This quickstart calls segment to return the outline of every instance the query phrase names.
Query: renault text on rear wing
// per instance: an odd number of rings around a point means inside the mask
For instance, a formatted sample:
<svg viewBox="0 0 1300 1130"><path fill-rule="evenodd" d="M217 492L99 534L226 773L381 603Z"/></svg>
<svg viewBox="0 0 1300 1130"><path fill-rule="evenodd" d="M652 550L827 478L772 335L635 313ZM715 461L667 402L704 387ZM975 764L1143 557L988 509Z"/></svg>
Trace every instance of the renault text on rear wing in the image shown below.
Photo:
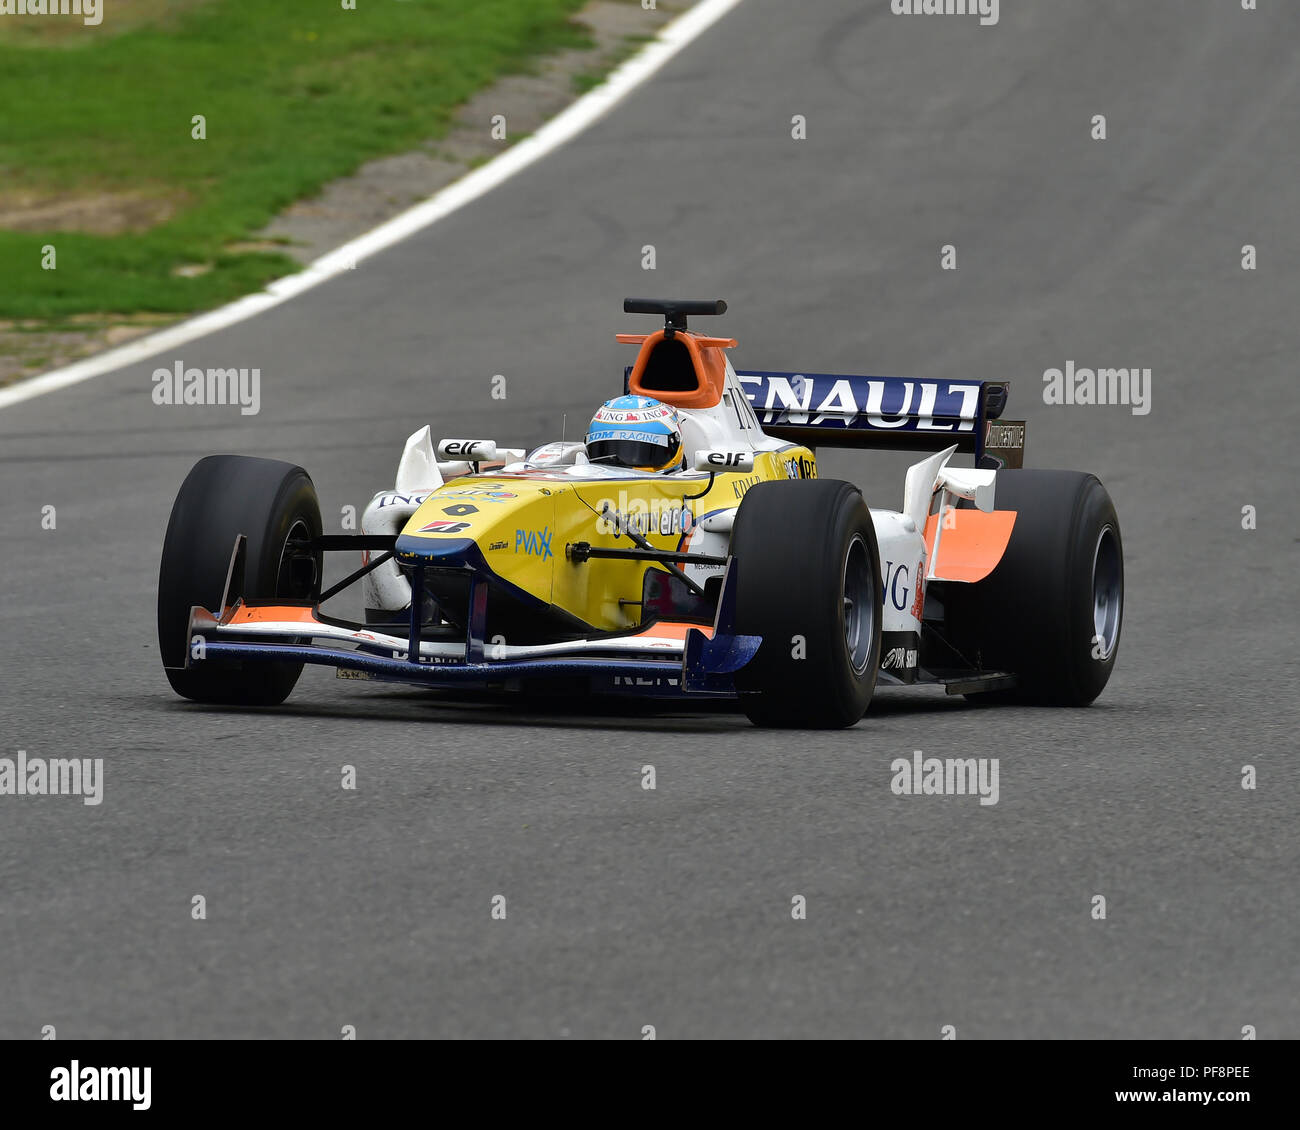
<svg viewBox="0 0 1300 1130"><path fill-rule="evenodd" d="M736 372L764 431L771 436L814 446L901 448L958 445L960 450L972 452L978 461L982 454L987 421L999 418L1006 404L1006 383L757 371Z"/></svg>

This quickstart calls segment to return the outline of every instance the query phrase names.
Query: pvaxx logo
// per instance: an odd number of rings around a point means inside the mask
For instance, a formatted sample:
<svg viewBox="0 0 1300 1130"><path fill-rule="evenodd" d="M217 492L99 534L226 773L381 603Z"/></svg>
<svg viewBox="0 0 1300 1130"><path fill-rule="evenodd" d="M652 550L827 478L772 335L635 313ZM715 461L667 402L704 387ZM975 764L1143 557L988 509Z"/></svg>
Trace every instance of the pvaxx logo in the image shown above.
<svg viewBox="0 0 1300 1130"><path fill-rule="evenodd" d="M552 535L551 530L547 527L539 531L535 530L516 530L515 547L515 553L523 552L527 555L540 556L544 560L552 557L551 541Z"/></svg>

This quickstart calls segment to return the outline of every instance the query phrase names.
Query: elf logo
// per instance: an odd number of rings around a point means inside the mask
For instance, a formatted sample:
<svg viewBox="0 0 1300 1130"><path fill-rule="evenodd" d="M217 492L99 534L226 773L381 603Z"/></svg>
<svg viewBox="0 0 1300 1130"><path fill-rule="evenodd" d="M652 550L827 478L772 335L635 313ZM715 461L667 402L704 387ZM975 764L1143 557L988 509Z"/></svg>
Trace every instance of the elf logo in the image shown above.
<svg viewBox="0 0 1300 1130"><path fill-rule="evenodd" d="M419 532L424 533L449 534L459 533L469 528L470 523L438 520L428 523L421 527Z"/></svg>
<svg viewBox="0 0 1300 1130"><path fill-rule="evenodd" d="M552 557L551 540L552 534L549 528L544 528L540 531L528 530L516 530L515 547L516 554L522 552L528 555L540 556L544 560Z"/></svg>
<svg viewBox="0 0 1300 1130"><path fill-rule="evenodd" d="M496 442L491 440L444 439L439 444L437 450L439 458L476 462L493 460L497 458Z"/></svg>
<svg viewBox="0 0 1300 1130"><path fill-rule="evenodd" d="M695 469L701 471L716 472L722 470L729 470L747 472L753 470L754 456L752 451L702 450L696 453L695 462Z"/></svg>

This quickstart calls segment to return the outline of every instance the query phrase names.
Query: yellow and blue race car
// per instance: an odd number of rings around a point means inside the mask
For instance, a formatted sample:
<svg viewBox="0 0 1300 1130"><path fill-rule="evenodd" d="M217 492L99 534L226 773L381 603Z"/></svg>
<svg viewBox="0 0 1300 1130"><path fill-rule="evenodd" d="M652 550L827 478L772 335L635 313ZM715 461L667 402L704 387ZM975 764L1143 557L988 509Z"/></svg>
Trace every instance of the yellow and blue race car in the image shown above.
<svg viewBox="0 0 1300 1130"><path fill-rule="evenodd" d="M582 441L548 443L529 452L488 439L434 438L428 426L409 437L392 488L375 493L355 534L324 534L314 485L304 469L287 463L235 455L211 455L194 465L174 503L163 548L158 595L159 646L168 680L179 695L201 702L267 705L284 701L307 663L335 666L340 677L388 680L443 688L734 698L759 726L844 727L860 721L878 684L932 683L975 698L1083 705L1102 692L1116 660L1123 606L1123 548L1114 505L1094 475L1021 467L1025 424L1004 419L1006 383L735 370L726 353L738 343L690 329L689 317L724 314L724 301L626 300L625 312L663 316L662 329L617 338L639 348L621 394L600 407ZM818 476L817 448L907 447L929 452L906 472L901 510L869 508L856 485ZM323 554L359 551L361 568L323 591ZM327 601L359 583L365 620L347 620L324 611ZM971 455L973 466L953 466L958 451Z"/></svg>

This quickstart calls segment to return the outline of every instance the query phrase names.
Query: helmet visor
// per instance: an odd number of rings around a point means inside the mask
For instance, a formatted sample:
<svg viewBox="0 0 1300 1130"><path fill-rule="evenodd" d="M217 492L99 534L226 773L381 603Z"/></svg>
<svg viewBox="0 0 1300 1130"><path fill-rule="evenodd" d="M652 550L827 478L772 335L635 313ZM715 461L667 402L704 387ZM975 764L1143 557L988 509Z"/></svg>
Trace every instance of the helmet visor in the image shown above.
<svg viewBox="0 0 1300 1130"><path fill-rule="evenodd" d="M632 467L662 468L677 458L679 445L666 437L640 435L636 438L618 438L607 436L589 440L587 444L589 457L592 461Z"/></svg>

